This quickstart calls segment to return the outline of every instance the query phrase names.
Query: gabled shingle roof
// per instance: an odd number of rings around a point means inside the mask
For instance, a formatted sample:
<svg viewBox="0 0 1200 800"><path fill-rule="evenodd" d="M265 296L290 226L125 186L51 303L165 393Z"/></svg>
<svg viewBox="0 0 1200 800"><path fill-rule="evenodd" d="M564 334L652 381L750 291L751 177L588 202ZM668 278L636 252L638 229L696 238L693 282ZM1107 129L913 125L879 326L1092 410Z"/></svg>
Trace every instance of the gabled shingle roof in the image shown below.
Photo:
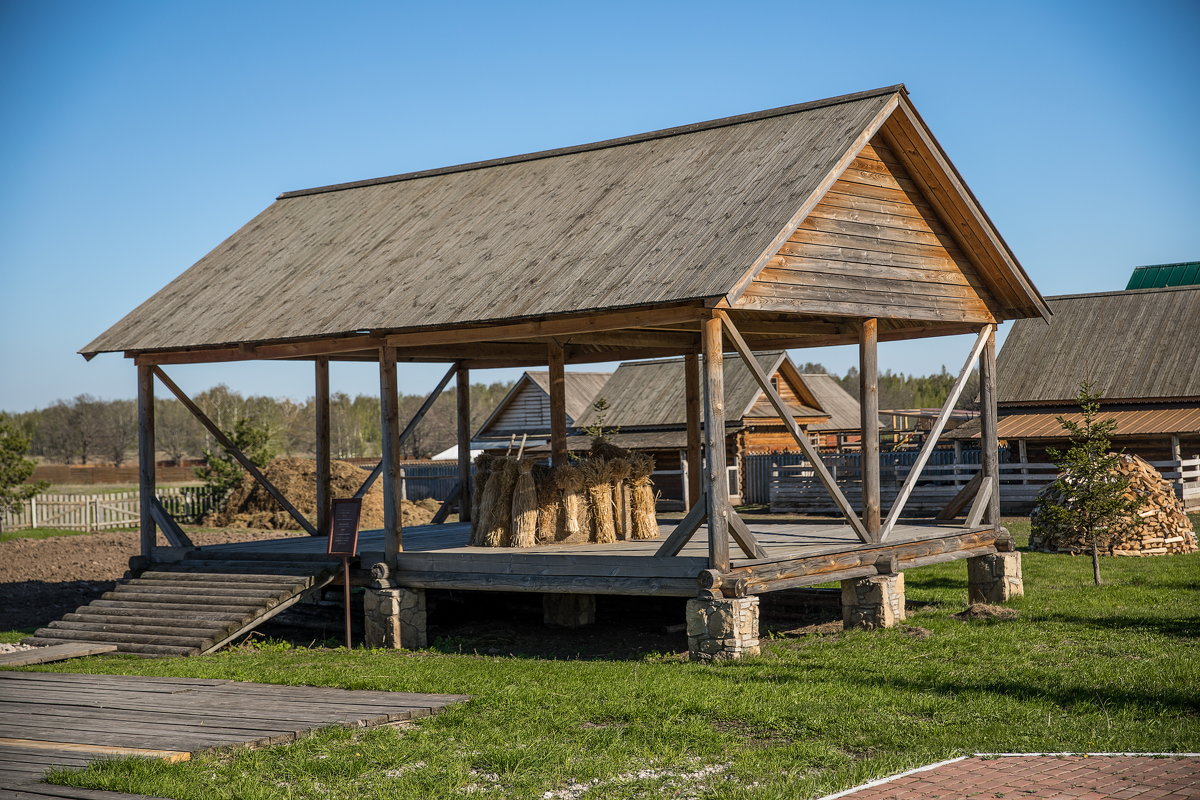
<svg viewBox="0 0 1200 800"><path fill-rule="evenodd" d="M1096 390L1109 400L1157 400L1200 396L1200 287L1175 287L1059 296L1046 298L1054 314L1049 324L1039 319L1016 320L998 356L998 402L1007 404L1073 403L1082 381L1094 382Z"/></svg>
<svg viewBox="0 0 1200 800"><path fill-rule="evenodd" d="M684 425L686 421L684 389L684 363L682 358L623 363L596 395L596 399L603 398L609 405L603 420L604 426L625 429L652 428ZM803 375L798 377L823 407L818 408L798 403L791 404L796 417L831 417L811 426L814 430L858 428L858 403L827 375ZM763 394L753 376L738 357L729 357L724 360L723 371L727 419L732 423L753 416ZM768 376L784 369L786 357L782 351L755 353L757 361ZM597 411L590 409L576 422L579 428L599 422Z"/></svg>

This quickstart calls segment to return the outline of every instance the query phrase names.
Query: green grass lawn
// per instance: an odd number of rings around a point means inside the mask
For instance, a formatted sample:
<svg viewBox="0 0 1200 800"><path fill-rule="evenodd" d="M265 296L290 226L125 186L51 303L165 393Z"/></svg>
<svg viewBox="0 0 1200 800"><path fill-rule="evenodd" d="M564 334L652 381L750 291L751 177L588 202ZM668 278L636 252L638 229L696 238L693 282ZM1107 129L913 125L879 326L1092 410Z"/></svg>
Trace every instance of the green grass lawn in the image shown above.
<svg viewBox="0 0 1200 800"><path fill-rule="evenodd" d="M679 654L644 654L640 659L576 661L452 654L435 647L419 653L303 649L275 643L192 659L91 658L42 668L63 671L221 678L366 689L470 694L472 701L405 729L324 730L291 745L205 756L178 765L132 759L99 763L82 772L56 774L66 784L178 798L388 798L539 798L554 790L586 789L559 798L810 798L911 767L966 753L1028 751L1200 751L1200 556L1104 559L1105 586L1093 587L1088 558L1025 552L1026 597L1013 602L1017 620L962 622L950 617L966 604L965 567L961 562L920 568L905 575L909 603L916 607L903 629L774 636L758 658L709 666L681 662ZM1008 521L1019 542L1027 536L1028 521Z"/></svg>
<svg viewBox="0 0 1200 800"><path fill-rule="evenodd" d="M0 532L0 542L4 542L22 538L39 539L62 536L72 536L90 533L86 531L51 528L40 528L32 528Z"/></svg>

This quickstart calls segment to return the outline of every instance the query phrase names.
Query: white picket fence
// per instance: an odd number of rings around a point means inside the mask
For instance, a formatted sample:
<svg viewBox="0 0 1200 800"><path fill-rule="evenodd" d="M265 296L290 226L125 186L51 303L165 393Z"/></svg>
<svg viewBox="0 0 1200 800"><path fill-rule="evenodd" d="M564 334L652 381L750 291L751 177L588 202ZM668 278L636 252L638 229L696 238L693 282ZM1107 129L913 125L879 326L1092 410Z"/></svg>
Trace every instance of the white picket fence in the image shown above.
<svg viewBox="0 0 1200 800"><path fill-rule="evenodd" d="M810 464L780 465L771 471L770 506L773 512L836 513L837 509L825 488L816 477ZM939 512L971 479L980 468L978 464L960 464L926 465L905 508L910 513ZM1039 492L1058 477L1056 465L1045 463L1001 463L999 467L1000 496L1003 513L1024 514L1031 509ZM1187 509L1200 508L1200 458L1177 461L1149 461L1171 483ZM889 508L912 467L908 465L893 465L882 470L880 491L882 507ZM852 475L834 473L840 488L855 508L861 508L861 478L856 470Z"/></svg>
<svg viewBox="0 0 1200 800"><path fill-rule="evenodd" d="M0 530L17 530L33 528L53 528L69 530L90 531L136 528L140 522L139 491L123 491L97 494L43 494L28 500L19 511L0 514ZM211 492L195 488L159 488L157 494L164 504L176 517L196 518L215 506L215 499Z"/></svg>

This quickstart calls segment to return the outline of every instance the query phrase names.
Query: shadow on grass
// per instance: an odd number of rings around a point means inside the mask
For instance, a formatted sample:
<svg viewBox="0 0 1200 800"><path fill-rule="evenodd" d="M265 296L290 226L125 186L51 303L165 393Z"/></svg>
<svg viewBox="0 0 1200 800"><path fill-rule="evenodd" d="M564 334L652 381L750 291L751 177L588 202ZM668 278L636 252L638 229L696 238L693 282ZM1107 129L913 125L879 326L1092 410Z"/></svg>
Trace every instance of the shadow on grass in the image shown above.
<svg viewBox="0 0 1200 800"><path fill-rule="evenodd" d="M1188 639L1200 639L1200 616L1190 616L1178 618L1167 618L1129 615L1088 617L1062 614L1038 615L1037 620L1109 630L1147 631L1162 635Z"/></svg>

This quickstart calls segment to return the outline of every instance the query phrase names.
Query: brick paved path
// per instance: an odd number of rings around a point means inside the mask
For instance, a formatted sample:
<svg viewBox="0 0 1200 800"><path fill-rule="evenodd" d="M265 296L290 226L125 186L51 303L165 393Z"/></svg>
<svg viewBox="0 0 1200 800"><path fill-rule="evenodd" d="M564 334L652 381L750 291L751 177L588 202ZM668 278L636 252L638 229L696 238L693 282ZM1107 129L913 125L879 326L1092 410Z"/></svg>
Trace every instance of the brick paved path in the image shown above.
<svg viewBox="0 0 1200 800"><path fill-rule="evenodd" d="M1200 757L1098 756L1007 756L996 758L969 758L837 796L846 800L954 800L1003 798L1010 800L1200 800Z"/></svg>

